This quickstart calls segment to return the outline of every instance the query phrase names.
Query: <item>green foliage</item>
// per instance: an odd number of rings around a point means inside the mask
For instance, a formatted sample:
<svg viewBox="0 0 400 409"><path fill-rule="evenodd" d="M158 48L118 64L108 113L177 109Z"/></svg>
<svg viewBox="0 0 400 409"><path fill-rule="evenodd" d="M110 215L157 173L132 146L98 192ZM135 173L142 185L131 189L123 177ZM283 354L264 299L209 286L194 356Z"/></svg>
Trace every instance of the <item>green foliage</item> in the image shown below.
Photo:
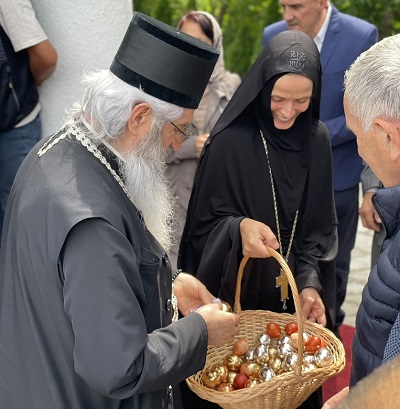
<svg viewBox="0 0 400 409"><path fill-rule="evenodd" d="M188 0L186 5L186 9L189 10L196 10L197 8L197 4L196 0Z"/></svg>
<svg viewBox="0 0 400 409"><path fill-rule="evenodd" d="M133 3L134 10L151 16L152 15L152 11L154 7L154 1L142 0L134 0Z"/></svg>
<svg viewBox="0 0 400 409"><path fill-rule="evenodd" d="M224 36L225 61L227 69L244 76L259 54L261 50L262 32L264 27L282 18L281 9L278 0L149 0L134 0L134 11L140 11L169 24L176 26L181 17L190 10L199 10L208 11L216 17L221 26ZM359 17L376 25L382 38L400 31L400 0L333 0L332 3L341 11Z"/></svg>
<svg viewBox="0 0 400 409"><path fill-rule="evenodd" d="M170 0L156 0L155 4L154 9L152 12L152 16L157 19L165 23L169 24L173 24L173 11L171 7Z"/></svg>
<svg viewBox="0 0 400 409"><path fill-rule="evenodd" d="M400 0L383 0L379 1L373 0L359 0L355 1L347 0L335 0L334 3L339 10L345 13L356 16L372 23L377 26L381 38L397 33L399 31L400 19Z"/></svg>
<svg viewBox="0 0 400 409"><path fill-rule="evenodd" d="M278 1L260 1L257 5L254 1L251 5L240 0L231 0L227 9L221 25L224 35L225 62L228 69L244 76L261 51L262 33L264 27L280 18Z"/></svg>

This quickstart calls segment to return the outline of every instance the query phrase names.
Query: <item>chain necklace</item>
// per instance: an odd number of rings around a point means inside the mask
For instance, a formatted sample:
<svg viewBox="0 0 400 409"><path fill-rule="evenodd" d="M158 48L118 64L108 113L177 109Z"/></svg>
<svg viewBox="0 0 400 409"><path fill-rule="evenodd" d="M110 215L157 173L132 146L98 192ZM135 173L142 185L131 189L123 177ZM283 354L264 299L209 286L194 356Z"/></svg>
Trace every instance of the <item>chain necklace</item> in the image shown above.
<svg viewBox="0 0 400 409"><path fill-rule="evenodd" d="M63 133L56 138L57 133L52 136L42 147L38 152L38 155L41 156L44 154L56 144L60 141L71 135L75 137L78 141L104 165L118 183L125 193L130 200L130 196L124 182L114 169L111 166L107 160L100 151L84 133L75 123L74 120L69 120L71 121L66 122Z"/></svg>
<svg viewBox="0 0 400 409"><path fill-rule="evenodd" d="M283 251L280 232L280 228L276 195L272 170L270 163L267 143L261 130L260 129L260 133L263 143L267 159L271 184L274 208L274 211L276 224L278 240L280 248L279 247L279 252L286 262L288 262L289 257L294 237L296 227L297 223L299 210L297 209L294 220L286 256L284 256ZM281 275L283 272L281 268L280 276L276 278L277 286L280 285L281 287L281 300L283 304L283 309L286 310L287 308L286 302L288 298L288 292L287 288L288 282L286 276Z"/></svg>
<svg viewBox="0 0 400 409"><path fill-rule="evenodd" d="M100 151L76 124L72 119L65 124L63 133L56 138L57 132L41 147L37 154L41 156L44 154L56 144L70 135L72 135L90 152L103 164L116 180L127 196L130 200L130 197L123 181L111 166L104 156L102 155ZM174 322L178 320L178 301L174 293L172 284L172 295L171 297L173 309L173 314L172 321ZM138 211L139 216L145 228L146 228L142 212Z"/></svg>

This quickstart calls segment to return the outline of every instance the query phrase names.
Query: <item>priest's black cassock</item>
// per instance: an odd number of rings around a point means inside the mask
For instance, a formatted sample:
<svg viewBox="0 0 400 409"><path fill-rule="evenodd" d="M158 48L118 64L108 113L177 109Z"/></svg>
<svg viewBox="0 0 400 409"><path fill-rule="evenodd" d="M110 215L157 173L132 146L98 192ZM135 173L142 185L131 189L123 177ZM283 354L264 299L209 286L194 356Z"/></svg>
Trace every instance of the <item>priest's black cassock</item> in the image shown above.
<svg viewBox="0 0 400 409"><path fill-rule="evenodd" d="M172 275L166 252L146 227L140 213L131 200L109 144L92 131L96 124L84 108L97 89L97 102L113 108L112 96L119 90L99 86L98 82L85 94L86 102L79 105L80 114L71 115L65 126L52 136L39 142L27 156L18 172L8 200L0 254L0 409L146 409L151 408L180 409L179 388L171 387L204 366L208 340L206 323L200 314L194 314L172 323L171 289ZM197 107L218 58L217 50L173 28L140 13L135 13L126 35L107 76L115 80L112 75L152 96L182 107L192 109Z"/></svg>

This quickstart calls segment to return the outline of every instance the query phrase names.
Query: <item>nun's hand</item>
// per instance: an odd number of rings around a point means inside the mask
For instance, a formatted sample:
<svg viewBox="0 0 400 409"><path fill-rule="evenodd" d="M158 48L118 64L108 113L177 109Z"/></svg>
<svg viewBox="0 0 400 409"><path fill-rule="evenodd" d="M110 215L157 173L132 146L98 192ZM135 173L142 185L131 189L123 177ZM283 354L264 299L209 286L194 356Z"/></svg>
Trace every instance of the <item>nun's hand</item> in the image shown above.
<svg viewBox="0 0 400 409"><path fill-rule="evenodd" d="M252 219L246 218L240 222L240 230L242 241L243 255L248 257L257 258L265 258L271 256L267 249L268 246L276 250L279 248L279 243L275 235L267 225Z"/></svg>
<svg viewBox="0 0 400 409"><path fill-rule="evenodd" d="M323 326L326 326L325 307L320 296L318 292L315 288L311 287L305 287L299 294L300 299L302 308L302 315L303 319L308 319L309 321L318 323Z"/></svg>

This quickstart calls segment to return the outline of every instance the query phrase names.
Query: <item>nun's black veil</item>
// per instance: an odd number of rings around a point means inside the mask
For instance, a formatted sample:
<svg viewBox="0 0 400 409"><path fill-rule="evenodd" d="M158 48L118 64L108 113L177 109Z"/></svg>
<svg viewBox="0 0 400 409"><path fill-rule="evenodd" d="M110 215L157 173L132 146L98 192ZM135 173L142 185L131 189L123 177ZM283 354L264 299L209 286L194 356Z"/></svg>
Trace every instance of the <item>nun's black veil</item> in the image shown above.
<svg viewBox="0 0 400 409"><path fill-rule="evenodd" d="M181 243L179 267L199 277L213 293L232 302L233 296L235 275L242 256L238 225L245 216L265 223L276 233L273 199L266 155L260 135L260 130L267 142L275 187L283 250L287 249L296 211L299 208L299 218L292 252L302 259L300 265L311 264L312 274L319 275L318 258L323 257L315 247L323 241L323 237L332 233L335 220L333 205L330 146L326 128L319 122L319 111L321 80L321 69L318 50L309 36L297 31L286 31L275 36L266 46L237 90L209 137L198 166ZM278 130L274 127L270 106L270 95L276 80L282 76L290 73L304 75L312 80L314 86L310 107L300 115L289 130ZM262 271L272 260L253 260L252 272L244 280L247 295L242 302L245 308L264 308L280 312L279 291L274 288L275 271L268 279ZM273 287L276 292L276 300L263 300L263 286ZM297 282L300 291L305 282L297 276ZM321 290L319 278L315 288ZM247 286L246 279L253 281L251 286ZM260 264L258 275L256 264Z"/></svg>
<svg viewBox="0 0 400 409"><path fill-rule="evenodd" d="M214 128L203 151L196 174L181 243L178 264L180 268L197 276L213 294L233 304L237 270L242 257L240 222L246 217L265 223L277 234L271 184L266 153L260 136L261 131L267 142L275 188L283 250L286 252L291 234L296 211L300 212L289 263L300 291L307 286L312 286L321 292L327 309L332 315L335 310L331 294L335 294L335 279L332 260L335 253L335 216L333 200L330 141L327 129L319 120L321 69L318 50L309 36L298 31L286 31L275 36L266 46L239 87ZM275 83L281 76L289 73L305 75L313 81L313 93L309 108L299 116L289 130L277 130L274 126L270 106L270 96ZM249 259L243 276L241 305L243 309L264 309L283 313L279 289L275 289L275 277L279 275L279 264L273 259ZM293 304L290 300L288 313L294 311Z"/></svg>
<svg viewBox="0 0 400 409"><path fill-rule="evenodd" d="M312 103L313 107L312 113L313 117L319 119L320 96L321 82L321 70L319 52L315 44L310 37L301 32L292 30L283 32L277 35L268 42L262 52L245 77L213 130L212 135L216 134L225 128L239 116L254 100L264 88L269 80L277 75L281 75L285 73L303 74L311 79L315 85L315 90ZM305 60L302 59L304 55Z"/></svg>

